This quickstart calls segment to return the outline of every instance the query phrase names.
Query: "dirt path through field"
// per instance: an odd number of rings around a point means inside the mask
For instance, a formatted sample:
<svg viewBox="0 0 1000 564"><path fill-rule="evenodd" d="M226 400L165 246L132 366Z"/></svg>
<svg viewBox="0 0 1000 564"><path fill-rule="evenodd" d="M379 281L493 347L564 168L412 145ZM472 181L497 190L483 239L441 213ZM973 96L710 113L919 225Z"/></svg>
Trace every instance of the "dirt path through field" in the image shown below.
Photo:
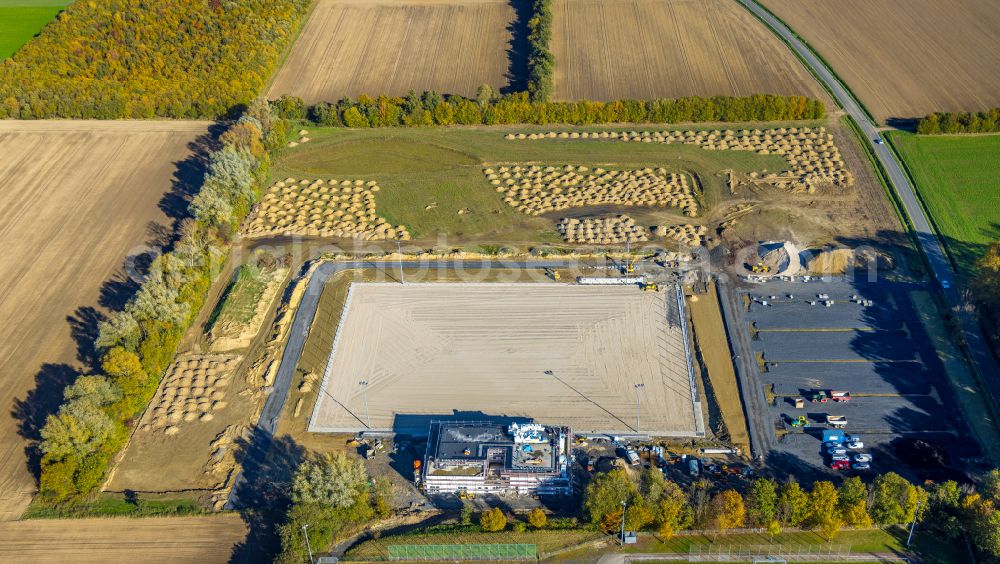
<svg viewBox="0 0 1000 564"><path fill-rule="evenodd" d="M183 562L212 563L229 561L235 545L246 537L247 529L241 518L234 514L212 516L186 517L50 520L32 520L0 524L0 562L35 563L93 562L97 563L120 562Z"/></svg>
<svg viewBox="0 0 1000 564"><path fill-rule="evenodd" d="M0 121L0 188L0 245L5 250L0 259L0 340L0 400L5 416L0 421L0 522L16 519L27 505L36 483L26 463L24 435L34 436L51 406L60 400L63 388L80 366L74 337L91 335L103 305L117 300L119 286L101 288L121 270L125 258L139 249L157 231L169 226L171 221L159 207L162 198L172 190L179 163L190 155L189 144L208 130L208 122L178 122Z"/></svg>

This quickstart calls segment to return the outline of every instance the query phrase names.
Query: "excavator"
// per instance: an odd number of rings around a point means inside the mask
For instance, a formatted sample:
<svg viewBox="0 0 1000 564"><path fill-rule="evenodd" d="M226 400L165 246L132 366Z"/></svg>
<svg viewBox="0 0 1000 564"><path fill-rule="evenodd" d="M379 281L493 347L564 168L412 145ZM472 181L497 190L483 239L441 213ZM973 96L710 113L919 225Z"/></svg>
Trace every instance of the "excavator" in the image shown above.
<svg viewBox="0 0 1000 564"><path fill-rule="evenodd" d="M795 418L790 418L790 425L794 428L804 428L809 427L809 423L807 417L802 415Z"/></svg>
<svg viewBox="0 0 1000 564"><path fill-rule="evenodd" d="M622 272L625 274L634 274L636 271L636 264L640 257L633 257L630 261L626 262Z"/></svg>
<svg viewBox="0 0 1000 564"><path fill-rule="evenodd" d="M657 284L655 283L643 283L645 284L641 284L641 288L643 291L658 292L659 288Z"/></svg>
<svg viewBox="0 0 1000 564"><path fill-rule="evenodd" d="M751 271L756 274L763 273L769 273L771 270L771 266L767 265L762 262L758 262L751 267Z"/></svg>

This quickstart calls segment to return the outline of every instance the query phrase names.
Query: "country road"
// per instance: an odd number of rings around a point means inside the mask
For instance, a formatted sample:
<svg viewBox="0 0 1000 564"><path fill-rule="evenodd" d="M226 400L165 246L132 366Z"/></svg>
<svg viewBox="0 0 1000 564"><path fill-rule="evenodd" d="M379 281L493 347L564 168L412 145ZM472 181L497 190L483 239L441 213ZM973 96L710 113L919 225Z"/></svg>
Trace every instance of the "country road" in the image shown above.
<svg viewBox="0 0 1000 564"><path fill-rule="evenodd" d="M969 353L980 375L987 385L995 408L1000 409L1000 372L974 312L969 308L956 284L956 274L944 250L943 244L936 234L918 199L914 186L888 146L875 140L880 139L879 126L871 121L859 104L828 68L793 31L764 8L755 0L737 0L767 24L776 33L783 38L828 88L833 94L839 103L861 128L866 142L872 149L889 177L891 185L901 202L910 221L917 240L927 259L934 276L941 287L945 303L954 315Z"/></svg>

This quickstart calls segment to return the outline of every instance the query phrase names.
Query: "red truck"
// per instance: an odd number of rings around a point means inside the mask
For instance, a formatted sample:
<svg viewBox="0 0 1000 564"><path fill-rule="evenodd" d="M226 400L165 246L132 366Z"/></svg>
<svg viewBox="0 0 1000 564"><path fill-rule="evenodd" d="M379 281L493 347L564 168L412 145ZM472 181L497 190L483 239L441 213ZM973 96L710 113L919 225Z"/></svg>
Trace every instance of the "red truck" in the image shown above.
<svg viewBox="0 0 1000 564"><path fill-rule="evenodd" d="M835 402L847 402L851 400L851 395L849 391L837 391L831 390L829 393L831 399Z"/></svg>

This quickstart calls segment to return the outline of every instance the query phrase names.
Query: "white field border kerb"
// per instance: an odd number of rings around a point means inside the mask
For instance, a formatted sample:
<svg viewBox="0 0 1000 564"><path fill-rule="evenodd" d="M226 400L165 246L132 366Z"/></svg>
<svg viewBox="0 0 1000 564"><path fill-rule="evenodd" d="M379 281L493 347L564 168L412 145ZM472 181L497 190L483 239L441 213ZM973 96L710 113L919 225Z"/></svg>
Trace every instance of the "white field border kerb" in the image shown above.
<svg viewBox="0 0 1000 564"><path fill-rule="evenodd" d="M357 432L357 429L339 428L317 426L315 422L332 376L331 372L334 359L337 352L356 286L374 286L399 285L399 282L364 282L359 281L350 283L325 369L323 380L320 386L310 418L307 431L313 433L334 433ZM681 329L687 367L692 410L695 429L693 434L689 433L665 435L670 436L705 437L705 428L702 413L702 408L695 377L689 332L686 318L687 310L682 289L679 284L673 284L678 308L678 321ZM482 287L516 287L528 285L539 286L545 283L529 282L406 282L410 286L433 285L453 285L465 287L475 286ZM568 286L578 286L574 284L549 284L550 288L564 290ZM366 429L361 432L388 431L383 429ZM669 324L669 311L665 308L664 318ZM361 426L366 426L366 422L361 422ZM614 434L622 435L621 431Z"/></svg>

